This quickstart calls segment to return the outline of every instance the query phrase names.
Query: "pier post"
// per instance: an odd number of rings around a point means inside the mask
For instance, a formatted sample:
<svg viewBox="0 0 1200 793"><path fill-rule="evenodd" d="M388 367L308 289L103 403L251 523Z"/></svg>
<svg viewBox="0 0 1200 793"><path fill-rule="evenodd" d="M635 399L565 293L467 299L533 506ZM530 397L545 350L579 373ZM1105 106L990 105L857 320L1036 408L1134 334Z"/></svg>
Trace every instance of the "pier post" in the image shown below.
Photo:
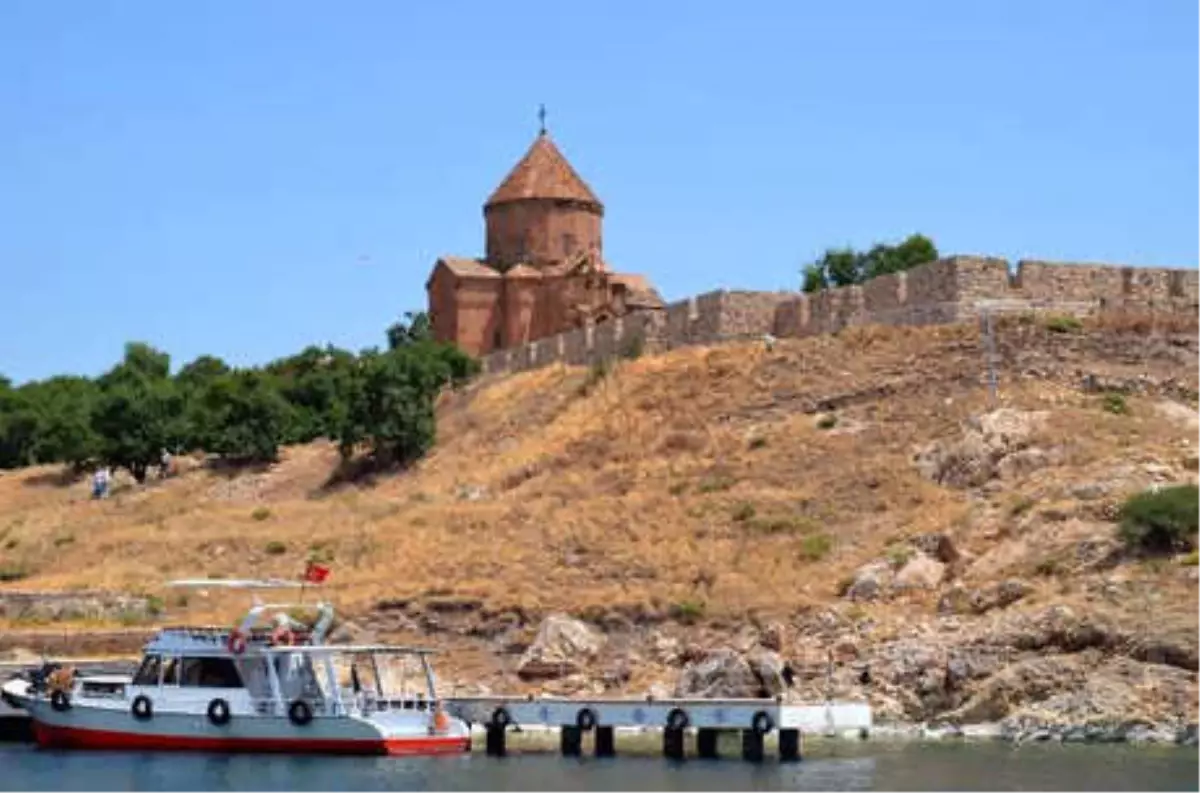
<svg viewBox="0 0 1200 793"><path fill-rule="evenodd" d="M612 726L597 726L595 729L595 738L594 753L597 758L611 757L615 757L615 728Z"/></svg>
<svg viewBox="0 0 1200 793"><path fill-rule="evenodd" d="M786 762L797 761L802 759L802 753L801 732L797 729L781 729L779 732L778 742L779 748L779 757L781 761Z"/></svg>
<svg viewBox="0 0 1200 793"><path fill-rule="evenodd" d="M582 730L578 726L570 725L562 725L560 729L560 739L561 753L565 757L569 756L574 757L580 756L582 752Z"/></svg>
<svg viewBox="0 0 1200 793"><path fill-rule="evenodd" d="M663 731L663 752L664 756L671 759L680 760L684 759L685 755L684 746L684 729L666 727Z"/></svg>
<svg viewBox="0 0 1200 793"><path fill-rule="evenodd" d="M486 728L486 755L496 757L504 757L506 754L506 728L503 726L488 724Z"/></svg>
<svg viewBox="0 0 1200 793"><path fill-rule="evenodd" d="M711 728L700 728L697 732L697 752L699 757L706 759L715 759L719 757L718 746L719 731Z"/></svg>
<svg viewBox="0 0 1200 793"><path fill-rule="evenodd" d="M758 731L752 730L742 730L742 755L744 760L752 762L762 762L764 758L764 735Z"/></svg>

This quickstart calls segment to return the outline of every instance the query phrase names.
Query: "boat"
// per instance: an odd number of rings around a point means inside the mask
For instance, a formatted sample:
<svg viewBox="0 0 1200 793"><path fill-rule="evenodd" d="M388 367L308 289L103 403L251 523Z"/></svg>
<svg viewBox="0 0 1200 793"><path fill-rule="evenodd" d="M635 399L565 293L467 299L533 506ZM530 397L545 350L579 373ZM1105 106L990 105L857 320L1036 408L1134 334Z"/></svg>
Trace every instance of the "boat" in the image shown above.
<svg viewBox="0 0 1200 793"><path fill-rule="evenodd" d="M446 712L438 695L431 659L435 649L378 645L332 645L325 642L335 616L330 603L261 603L256 595L250 608L234 627L162 627L144 647L140 664L133 675L76 675L73 669L52 663L0 686L5 703L29 711L34 739L41 747L151 751L272 752L389 755L457 754L470 750L470 726ZM305 586L307 581L231 581L202 579L170 582L174 586L257 589ZM311 625L293 615L314 608L318 615Z"/></svg>

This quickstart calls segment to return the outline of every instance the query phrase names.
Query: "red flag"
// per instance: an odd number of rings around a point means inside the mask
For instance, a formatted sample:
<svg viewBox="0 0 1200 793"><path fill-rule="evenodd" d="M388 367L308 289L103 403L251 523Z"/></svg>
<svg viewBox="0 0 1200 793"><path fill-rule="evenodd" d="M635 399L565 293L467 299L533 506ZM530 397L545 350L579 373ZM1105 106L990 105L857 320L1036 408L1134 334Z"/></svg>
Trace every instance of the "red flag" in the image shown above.
<svg viewBox="0 0 1200 793"><path fill-rule="evenodd" d="M304 577L305 582L312 583L323 583L329 574L329 567L313 562L309 562L305 570Z"/></svg>

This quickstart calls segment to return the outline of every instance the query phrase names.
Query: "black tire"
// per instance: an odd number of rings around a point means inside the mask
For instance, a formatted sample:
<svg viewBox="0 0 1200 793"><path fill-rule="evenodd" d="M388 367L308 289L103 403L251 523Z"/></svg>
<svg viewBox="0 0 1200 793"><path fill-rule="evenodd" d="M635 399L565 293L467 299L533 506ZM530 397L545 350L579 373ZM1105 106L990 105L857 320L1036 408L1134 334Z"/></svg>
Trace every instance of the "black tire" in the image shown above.
<svg viewBox="0 0 1200 793"><path fill-rule="evenodd" d="M682 709L676 708L669 713L666 721L668 729L679 730L685 729L690 725L690 720L686 712Z"/></svg>
<svg viewBox="0 0 1200 793"><path fill-rule="evenodd" d="M230 707L227 701L218 697L210 702L207 709L207 715L210 722L216 726L223 726L229 723L231 719L231 714Z"/></svg>
<svg viewBox="0 0 1200 793"><path fill-rule="evenodd" d="M307 703L302 700L295 700L290 705L288 709L288 715L293 724L300 726L304 726L308 724L312 721L313 715L312 709Z"/></svg>
<svg viewBox="0 0 1200 793"><path fill-rule="evenodd" d="M765 735L771 732L774 728L774 722L772 717L765 711L759 711L754 716L752 720L752 730L759 735Z"/></svg>
<svg viewBox="0 0 1200 793"><path fill-rule="evenodd" d="M50 703L52 708L58 712L65 712L71 708L70 696L66 692L59 690L54 690L50 696Z"/></svg>
<svg viewBox="0 0 1200 793"><path fill-rule="evenodd" d="M131 707L131 711L134 718L140 721L149 721L153 716L153 708L151 700L146 695L139 695L134 699Z"/></svg>
<svg viewBox="0 0 1200 793"><path fill-rule="evenodd" d="M597 718L594 712L590 708L585 708L578 713L576 723L579 728L584 731L590 731L596 727L597 723Z"/></svg>
<svg viewBox="0 0 1200 793"><path fill-rule="evenodd" d="M491 719L491 725L500 728L507 728L512 722L511 716L505 707L497 707L493 713Z"/></svg>

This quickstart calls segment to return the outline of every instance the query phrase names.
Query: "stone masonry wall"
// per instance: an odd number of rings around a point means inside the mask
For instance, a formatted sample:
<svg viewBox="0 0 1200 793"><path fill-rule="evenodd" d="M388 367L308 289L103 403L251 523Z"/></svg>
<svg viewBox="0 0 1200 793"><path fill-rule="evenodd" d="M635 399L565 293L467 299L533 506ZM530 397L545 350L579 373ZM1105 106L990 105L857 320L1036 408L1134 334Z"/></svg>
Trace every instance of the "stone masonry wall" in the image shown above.
<svg viewBox="0 0 1200 793"><path fill-rule="evenodd" d="M991 311L1049 311L1084 316L1117 311L1196 316L1200 297L1200 277L1197 270L1135 267L1021 260L1011 272L1006 259L955 255L903 272L875 278L861 285L825 290L814 294L717 290L671 304L662 309L636 312L620 318L486 355L482 361L485 373L520 371L559 362L569 365L589 365L600 359L626 354L636 345L652 353L689 345L710 344L771 333L782 338L833 333L853 325L922 325L951 323L971 319L985 308Z"/></svg>

